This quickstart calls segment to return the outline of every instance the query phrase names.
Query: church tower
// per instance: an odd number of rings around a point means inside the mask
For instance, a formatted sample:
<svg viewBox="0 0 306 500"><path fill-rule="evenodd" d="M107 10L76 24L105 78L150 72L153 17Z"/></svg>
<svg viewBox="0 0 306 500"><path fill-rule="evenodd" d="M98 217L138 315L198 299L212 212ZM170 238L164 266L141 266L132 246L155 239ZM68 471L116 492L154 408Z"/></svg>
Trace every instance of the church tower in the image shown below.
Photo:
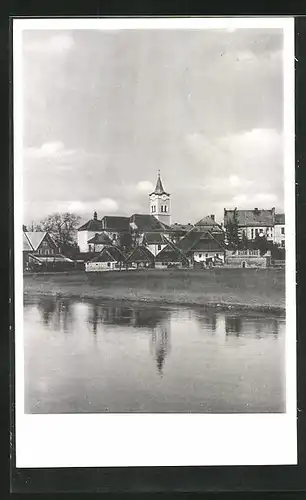
<svg viewBox="0 0 306 500"><path fill-rule="evenodd" d="M156 186L154 191L149 195L150 215L154 216L161 222L165 224L170 226L171 224L170 198L170 194L165 191L160 176L160 172L158 172L158 176Z"/></svg>

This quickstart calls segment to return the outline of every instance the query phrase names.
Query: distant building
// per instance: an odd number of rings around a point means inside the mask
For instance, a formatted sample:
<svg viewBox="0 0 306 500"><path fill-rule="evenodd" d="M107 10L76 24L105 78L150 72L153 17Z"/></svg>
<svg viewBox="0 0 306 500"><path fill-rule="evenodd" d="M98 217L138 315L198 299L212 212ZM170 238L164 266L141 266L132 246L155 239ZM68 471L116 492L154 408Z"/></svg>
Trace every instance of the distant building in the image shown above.
<svg viewBox="0 0 306 500"><path fill-rule="evenodd" d="M265 236L267 240L285 246L285 218L284 214L275 214L275 207L271 209L261 209L255 208L252 210L240 210L236 209L230 210L224 209L224 228L226 228L228 224L236 220L238 224L238 235L241 240L244 236L249 240L255 240L258 235L260 234Z"/></svg>
<svg viewBox="0 0 306 500"><path fill-rule="evenodd" d="M116 246L111 245L109 246L105 246L99 254L90 261L85 264L85 268L87 272L108 271L116 270L120 270L124 266L125 258L126 258L122 251Z"/></svg>
<svg viewBox="0 0 306 500"><path fill-rule="evenodd" d="M164 188L161 179L159 172L156 185L154 192L150 193L149 198L150 214L157 218L161 222L169 226L171 225L171 213L170 198L170 194L166 192Z"/></svg>
<svg viewBox="0 0 306 500"><path fill-rule="evenodd" d="M271 253L268 251L264 256L260 255L260 250L252 250L248 249L246 250L240 250L230 251L226 252L225 265L226 267L241 268L265 268L271 265Z"/></svg>
<svg viewBox="0 0 306 500"><path fill-rule="evenodd" d="M126 267L131 268L143 268L154 267L154 256L146 246L140 245L141 246L136 246L128 256L125 261L125 263Z"/></svg>
<svg viewBox="0 0 306 500"><path fill-rule="evenodd" d="M102 251L105 246L108 246L112 244L112 241L109 236L106 232L101 232L103 233L96 233L94 237L88 240L88 251L91 252L96 253Z"/></svg>
<svg viewBox="0 0 306 500"><path fill-rule="evenodd" d="M38 231L23 231L23 265L24 271L35 270L58 270L70 268L74 267L74 261L59 253L59 249L52 237L48 232Z"/></svg>
<svg viewBox="0 0 306 500"><path fill-rule="evenodd" d="M148 233L144 233L143 240L143 246L144 244L155 257L168 243L168 241L164 234L160 232L146 232Z"/></svg>
<svg viewBox="0 0 306 500"><path fill-rule="evenodd" d="M103 233L102 221L98 219L96 210L93 215L93 219L90 220L81 226L78 230L78 243L79 249L81 253L86 253L90 251L88 241L93 238L98 234Z"/></svg>
<svg viewBox="0 0 306 500"><path fill-rule="evenodd" d="M276 214L275 216L274 237L274 242L282 247L285 247L285 214Z"/></svg>

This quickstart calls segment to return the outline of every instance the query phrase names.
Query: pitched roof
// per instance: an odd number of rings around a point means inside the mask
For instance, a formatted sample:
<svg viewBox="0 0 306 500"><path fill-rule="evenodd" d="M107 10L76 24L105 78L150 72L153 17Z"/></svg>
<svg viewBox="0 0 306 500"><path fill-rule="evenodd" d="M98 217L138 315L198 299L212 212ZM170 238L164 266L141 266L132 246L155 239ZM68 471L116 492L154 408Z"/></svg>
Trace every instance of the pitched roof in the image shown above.
<svg viewBox="0 0 306 500"><path fill-rule="evenodd" d="M43 240L47 234L47 232L43 231L34 231L32 232L24 232L24 234L33 250L36 251Z"/></svg>
<svg viewBox="0 0 306 500"><path fill-rule="evenodd" d="M144 232L161 231L170 230L169 226L166 225L159 221L155 216L147 214L133 214L130 218L130 223L132 228L136 227L139 231Z"/></svg>
<svg viewBox="0 0 306 500"><path fill-rule="evenodd" d="M94 237L88 240L88 243L91 244L111 244L111 240L107 234L105 233L97 233Z"/></svg>
<svg viewBox="0 0 306 500"><path fill-rule="evenodd" d="M191 252L199 251L206 252L216 252L216 253L225 251L225 249L221 243L216 240L213 236L207 233L205 236L200 238L191 249Z"/></svg>
<svg viewBox="0 0 306 500"><path fill-rule="evenodd" d="M208 215L207 216L198 221L195 225L198 229L210 230L214 232L223 232L222 227L215 221L214 216Z"/></svg>
<svg viewBox="0 0 306 500"><path fill-rule="evenodd" d="M119 247L114 246L110 245L103 248L103 250L97 256L92 259L92 262L112 262L110 261L118 262L122 262L126 259L124 254Z"/></svg>
<svg viewBox="0 0 306 500"><path fill-rule="evenodd" d="M23 234L23 251L32 251L34 250L30 243L29 239L26 237L26 233L24 231Z"/></svg>
<svg viewBox="0 0 306 500"><path fill-rule="evenodd" d="M144 237L143 242L148 245L159 244L166 244L169 242L168 241L162 233L158 232L148 232L144 234Z"/></svg>
<svg viewBox="0 0 306 500"><path fill-rule="evenodd" d="M194 226L191 224L183 224L175 223L170 226L171 230L171 232L177 232L188 231Z"/></svg>
<svg viewBox="0 0 306 500"><path fill-rule="evenodd" d="M169 242L167 246L162 249L157 255L155 258L156 263L157 262L181 262L186 263L189 261L184 253L178 246L171 242Z"/></svg>
<svg viewBox="0 0 306 500"><path fill-rule="evenodd" d="M104 216L102 219L102 225L103 229L108 230L121 231L125 231L129 230L129 225L130 219L129 217L121 216Z"/></svg>
<svg viewBox="0 0 306 500"><path fill-rule="evenodd" d="M285 214L275 214L275 224L283 224L281 225L285 224Z"/></svg>
<svg viewBox="0 0 306 500"><path fill-rule="evenodd" d="M155 190L149 195L154 194L159 195L166 194L168 197L169 195L170 194L165 191L161 180L160 173L158 173L158 176L156 185Z"/></svg>
<svg viewBox="0 0 306 500"><path fill-rule="evenodd" d="M238 226L242 227L251 226L258 226L269 227L274 225L275 213L274 207L270 210L263 209L243 210L236 210L237 217L238 221ZM226 226L229 222L233 220L234 216L235 210L224 210L224 225Z"/></svg>
<svg viewBox="0 0 306 500"><path fill-rule="evenodd" d="M78 231L86 231L84 230L91 231L102 231L102 224L101 220L93 219L91 219L80 227L79 229L78 227Z"/></svg>
<svg viewBox="0 0 306 500"><path fill-rule="evenodd" d="M152 253L144 246L137 246L128 256L126 259L126 263L133 262L148 262L152 263L154 261L154 257Z"/></svg>

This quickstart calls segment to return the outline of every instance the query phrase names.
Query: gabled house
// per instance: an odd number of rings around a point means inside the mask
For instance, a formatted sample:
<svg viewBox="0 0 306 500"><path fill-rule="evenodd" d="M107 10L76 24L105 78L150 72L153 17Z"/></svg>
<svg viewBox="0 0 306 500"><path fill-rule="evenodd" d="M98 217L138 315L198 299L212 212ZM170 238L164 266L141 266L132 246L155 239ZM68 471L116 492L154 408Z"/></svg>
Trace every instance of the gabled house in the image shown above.
<svg viewBox="0 0 306 500"><path fill-rule="evenodd" d="M200 233L198 236L200 237L194 242L187 255L191 256L191 261L194 263L203 263L207 264L210 263L215 265L218 264L224 264L226 251L225 245L216 239L212 233L208 232L204 233Z"/></svg>
<svg viewBox="0 0 306 500"><path fill-rule="evenodd" d="M85 264L85 268L87 272L103 271L120 270L124 267L125 257L121 249L113 245L105 246L99 254L90 261Z"/></svg>
<svg viewBox="0 0 306 500"><path fill-rule="evenodd" d="M144 233L143 240L143 245L149 249L151 253L155 256L168 244L168 240L167 239L164 235L163 233L155 232L146 232L148 233Z"/></svg>
<svg viewBox="0 0 306 500"><path fill-rule="evenodd" d="M128 268L143 268L154 267L154 256L151 252L146 246L140 245L135 248L132 251L128 256L125 261L125 263Z"/></svg>
<svg viewBox="0 0 306 500"><path fill-rule="evenodd" d="M112 244L112 240L110 238L107 233L103 232L101 233L96 233L94 237L88 240L88 251L91 252L96 253L102 251L105 246L108 246Z"/></svg>
<svg viewBox="0 0 306 500"><path fill-rule="evenodd" d="M60 254L59 250L51 235L47 232L38 231L34 232L27 232L23 231L23 265L25 272L32 269L35 270L57 271L74 267L74 261Z"/></svg>
<svg viewBox="0 0 306 500"><path fill-rule="evenodd" d="M94 212L93 219L89 220L78 229L78 243L79 249L81 253L87 253L89 250L89 246L88 241L96 236L96 234L100 234L103 233L102 223L100 219L98 221L97 212Z"/></svg>
<svg viewBox="0 0 306 500"><path fill-rule="evenodd" d="M164 269L171 267L175 267L179 268L188 267L189 263L188 258L178 245L174 244L173 242L169 242L165 248L160 252L158 254L155 259L155 268Z"/></svg>

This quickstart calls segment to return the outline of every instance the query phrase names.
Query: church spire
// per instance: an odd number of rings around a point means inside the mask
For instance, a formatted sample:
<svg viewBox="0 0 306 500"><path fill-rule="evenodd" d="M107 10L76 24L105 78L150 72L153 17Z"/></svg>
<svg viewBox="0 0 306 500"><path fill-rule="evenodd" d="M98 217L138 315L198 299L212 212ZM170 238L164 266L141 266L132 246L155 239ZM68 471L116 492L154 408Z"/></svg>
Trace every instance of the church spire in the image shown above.
<svg viewBox="0 0 306 500"><path fill-rule="evenodd" d="M160 175L160 170L158 170L158 176L155 189L151 194L160 195L165 194L169 196L169 195L164 189Z"/></svg>

